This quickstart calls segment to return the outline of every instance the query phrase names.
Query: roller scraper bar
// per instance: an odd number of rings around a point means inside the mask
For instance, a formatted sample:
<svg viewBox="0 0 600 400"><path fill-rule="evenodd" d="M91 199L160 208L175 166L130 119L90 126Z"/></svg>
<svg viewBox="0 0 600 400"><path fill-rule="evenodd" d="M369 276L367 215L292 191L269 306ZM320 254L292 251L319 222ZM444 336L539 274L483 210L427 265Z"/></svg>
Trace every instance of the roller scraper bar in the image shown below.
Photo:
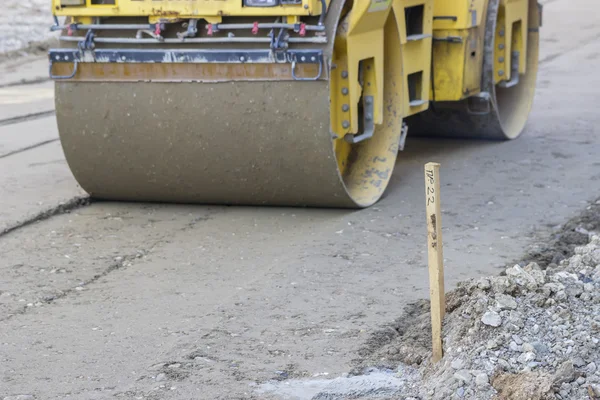
<svg viewBox="0 0 600 400"><path fill-rule="evenodd" d="M49 50L49 74L52 79L63 80L75 78L81 65L86 63L177 64L291 64L291 78L295 80L319 80L323 73L324 58L322 49L290 48L290 44L310 45L311 44L327 44L327 37L322 35L305 36L307 31L323 32L327 28L323 25L290 24L276 22L247 24L234 23L224 24L207 24L208 37L196 37L198 20L189 20L187 32L177 32L177 38L163 37L162 32L169 28L163 23L154 25L134 24L75 24L60 25L57 19L51 30L61 30L68 33L60 37L61 43L67 44L66 48ZM313 76L297 76L296 64L313 64L318 66L317 71ZM67 63L73 65L71 72L61 75L53 73L55 63ZM225 36L212 36L217 32L241 29L252 31L252 36L237 36L230 32ZM117 31L117 34L138 30L134 37L100 36L99 32ZM260 47L230 49L221 45L234 43ZM271 29L268 37L256 37L259 29ZM87 30L86 36L73 36L73 32ZM194 45L214 45L208 48L189 48ZM288 31L295 31L299 36L290 37ZM259 44L264 44L269 46L261 49ZM133 48L120 48L130 44ZM76 47L67 45L76 43ZM145 34L151 38L143 38ZM116 48L110 47L117 44Z"/></svg>

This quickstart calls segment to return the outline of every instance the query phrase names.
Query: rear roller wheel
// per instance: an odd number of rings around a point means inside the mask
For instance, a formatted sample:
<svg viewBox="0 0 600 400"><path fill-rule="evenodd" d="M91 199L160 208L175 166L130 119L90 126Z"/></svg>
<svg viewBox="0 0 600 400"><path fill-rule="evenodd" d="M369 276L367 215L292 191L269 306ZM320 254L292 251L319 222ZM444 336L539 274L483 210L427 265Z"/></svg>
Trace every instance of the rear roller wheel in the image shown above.
<svg viewBox="0 0 600 400"><path fill-rule="evenodd" d="M524 129L533 103L538 69L539 45L539 15L537 11L537 0L529 0L529 17L526 53L526 72L519 75L518 83L510 87L502 87L507 85L495 82L495 76L499 73L495 68L495 51L498 45L495 41L500 0L490 0L488 6L485 33L483 68L481 87L482 96L458 102L433 103L428 111L408 118L409 131L412 136L440 136L462 138L471 138L495 140L511 140L520 136Z"/></svg>

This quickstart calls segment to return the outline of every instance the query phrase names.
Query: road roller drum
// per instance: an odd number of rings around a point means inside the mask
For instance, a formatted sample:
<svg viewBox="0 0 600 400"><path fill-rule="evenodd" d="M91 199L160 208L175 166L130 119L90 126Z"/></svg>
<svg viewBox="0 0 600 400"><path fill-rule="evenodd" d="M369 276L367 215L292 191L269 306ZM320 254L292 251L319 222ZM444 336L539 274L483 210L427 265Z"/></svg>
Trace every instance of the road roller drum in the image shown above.
<svg viewBox="0 0 600 400"><path fill-rule="evenodd" d="M81 186L94 198L129 201L362 208L374 204L383 196L407 136L428 134L513 139L521 133L531 107L535 86L541 9L535 0L483 0L469 1L411 0L237 0L211 1L53 0L54 30L61 30L60 47L49 49L50 75L55 81L56 111L61 143L70 169Z"/></svg>

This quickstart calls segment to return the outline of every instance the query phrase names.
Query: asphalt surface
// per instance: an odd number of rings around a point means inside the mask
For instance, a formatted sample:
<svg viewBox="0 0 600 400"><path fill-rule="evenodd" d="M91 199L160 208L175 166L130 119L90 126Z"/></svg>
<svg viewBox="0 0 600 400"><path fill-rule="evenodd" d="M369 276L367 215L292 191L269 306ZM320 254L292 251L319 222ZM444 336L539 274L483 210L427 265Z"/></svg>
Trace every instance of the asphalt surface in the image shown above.
<svg viewBox="0 0 600 400"><path fill-rule="evenodd" d="M428 295L424 206L423 165L430 160L442 163L443 236L447 287L452 288L459 280L498 272L500 266L519 258L526 248L595 200L600 192L600 151L597 104L600 81L600 30L592 11L600 8L593 0L546 0L537 96L526 132L516 141L500 143L469 141L408 139L385 197L377 205L362 211L91 202L77 201L86 196L69 173L58 139L53 111L52 84L44 81L46 62L33 59L1 65L0 101L0 396L31 395L38 399L88 399L125 398L189 399L265 398L254 391L259 383L284 377L336 377L349 371L358 356L357 351L376 329L400 315L405 304Z"/></svg>

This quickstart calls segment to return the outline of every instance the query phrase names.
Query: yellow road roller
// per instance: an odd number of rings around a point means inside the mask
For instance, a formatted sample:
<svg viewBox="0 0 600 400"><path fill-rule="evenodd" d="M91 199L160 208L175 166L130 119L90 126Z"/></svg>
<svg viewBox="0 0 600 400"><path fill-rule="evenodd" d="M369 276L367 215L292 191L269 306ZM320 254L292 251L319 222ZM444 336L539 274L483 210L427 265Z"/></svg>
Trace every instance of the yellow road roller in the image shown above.
<svg viewBox="0 0 600 400"><path fill-rule="evenodd" d="M55 82L56 115L62 145L70 170L83 189L93 198L111 200L219 204L365 208L377 202L384 193L407 136L426 135L507 140L516 139L523 130L532 105L538 66L539 30L542 20L542 7L534 0L51 0L55 23L50 29L61 32L58 46L49 50L49 74Z"/></svg>

